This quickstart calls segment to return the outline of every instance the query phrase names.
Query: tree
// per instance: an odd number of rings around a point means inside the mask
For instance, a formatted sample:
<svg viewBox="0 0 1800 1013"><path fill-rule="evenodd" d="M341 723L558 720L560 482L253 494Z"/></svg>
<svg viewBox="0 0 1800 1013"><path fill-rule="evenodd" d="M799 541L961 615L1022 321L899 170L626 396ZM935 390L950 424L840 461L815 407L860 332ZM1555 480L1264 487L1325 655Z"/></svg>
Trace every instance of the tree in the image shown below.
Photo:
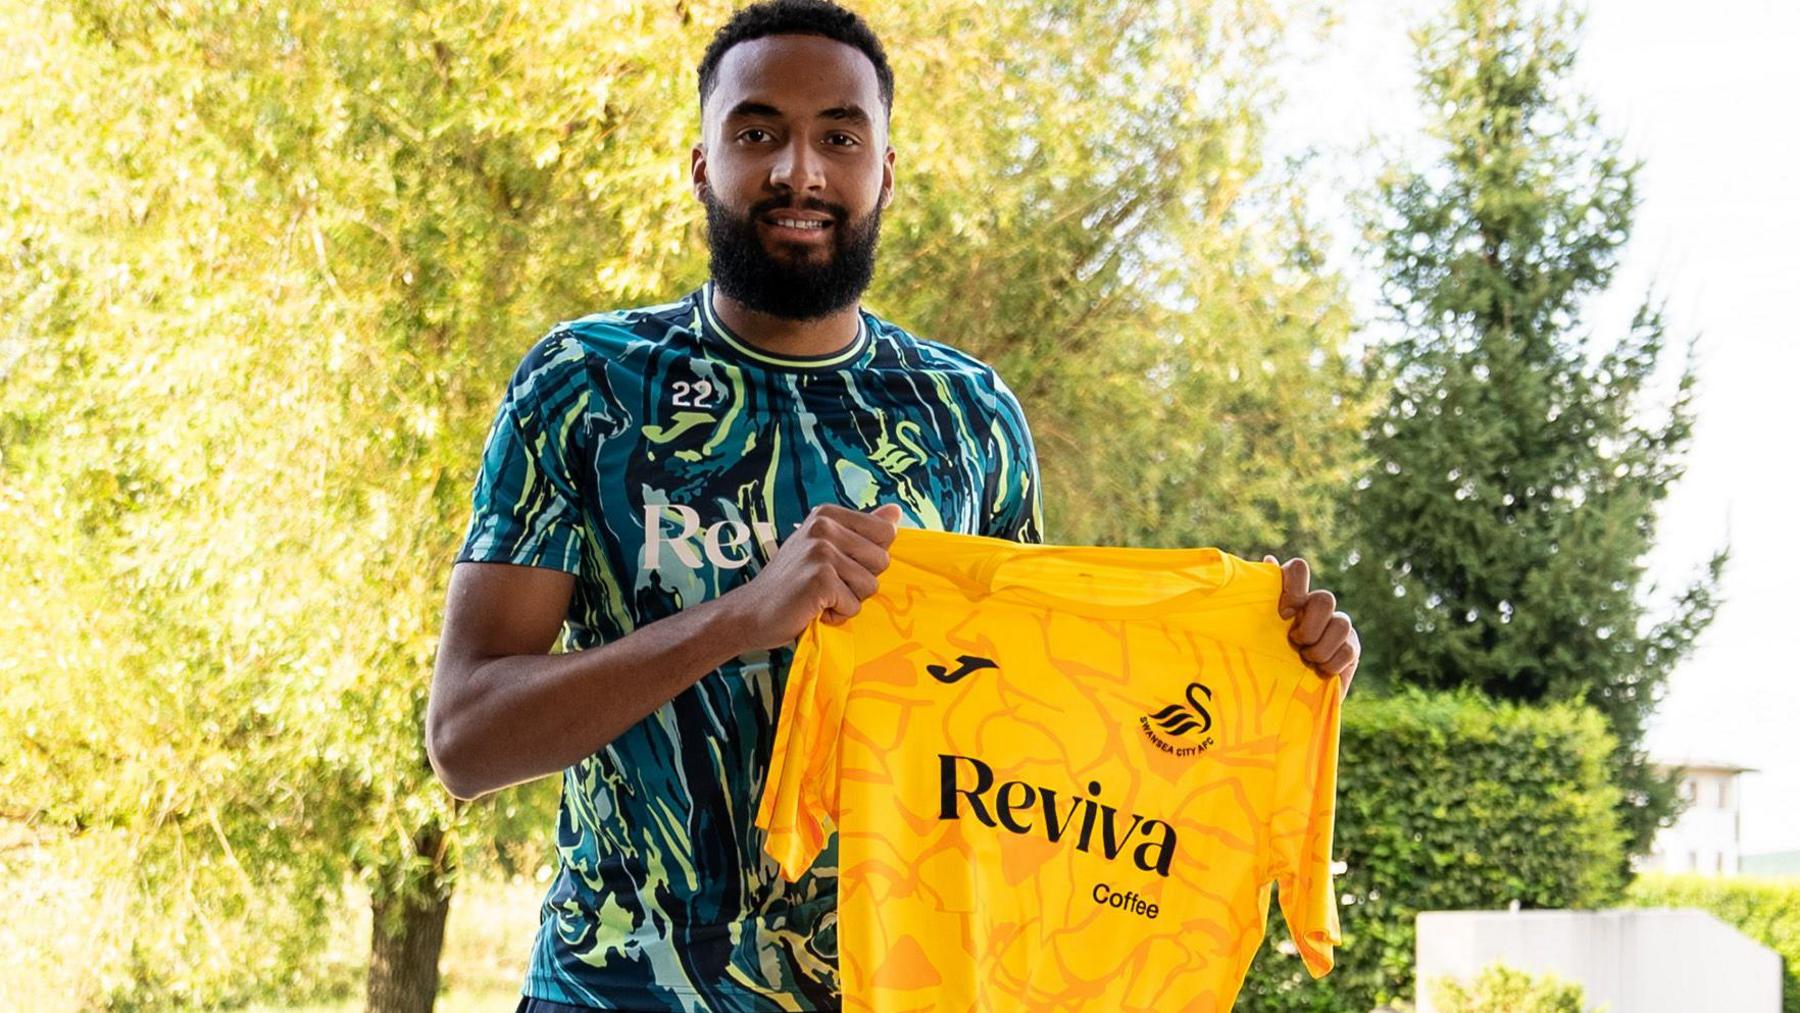
<svg viewBox="0 0 1800 1013"><path fill-rule="evenodd" d="M127 883L131 932L104 932L77 988L93 1002L188 1006L339 989L349 982L310 963L353 875L368 888L375 932L365 993L375 1009L428 1009L436 989L437 949L462 852L490 840L518 801L537 809L533 838L550 834L550 781L467 807L454 803L434 780L423 751L422 716L449 562L467 515L474 463L501 385L532 336L580 307L628 302L695 258L671 253L661 221L678 192L660 184L666 118L625 116L644 94L675 95L683 75L657 47L685 30L676 14L656 19L597 69L610 94L595 94L585 60L541 56L606 29L564 9L349 10L326 5L198 4L175 8L82 2L6 6L8 166L0 231L7 258L0 402L8 555L3 566L0 794L6 817L58 832L109 860L83 863L89 878ZM573 135L581 161L558 172L556 144ZM626 240L596 257L595 234Z"/></svg>
<svg viewBox="0 0 1800 1013"><path fill-rule="evenodd" d="M374 940L364 991L372 1008L429 1010L445 916L467 854L526 834L548 853L554 779L467 805L453 803L428 770L421 724L450 562L463 534L480 446L506 378L526 347L561 319L669 298L704 278L703 215L685 185L686 152L699 127L692 68L731 5L442 4L431 9L256 0L149 5L106 0L0 0L0 256L0 520L10 539L0 578L0 818L68 839L78 874L127 896L124 932L96 929L80 992L91 1003L192 1006L344 990L361 968L318 968L310 960L351 876L368 887ZM919 332L994 358L1018 384L1044 447L1053 529L1069 539L1286 543L1327 538L1358 429L1337 347L1348 325L1336 284L1303 271L1310 240L1297 217L1260 225L1252 213L1259 68L1281 20L1262 5L1040 4L899 3L872 14L898 66L902 191L889 220L874 307Z"/></svg>
<svg viewBox="0 0 1800 1013"><path fill-rule="evenodd" d="M949 340L994 362L1021 396L1043 465L1048 526L1054 541L1129 545L1216 545L1258 559L1263 548L1320 556L1339 541L1345 489L1358 473L1361 425L1372 409L1370 390L1345 359L1349 305L1338 276L1324 269L1297 185L1283 167L1264 168L1261 152L1265 116L1277 95L1269 58L1295 12L1283 4L1016 3L899 5L880 14L902 86L929 87L929 96L902 92L894 131L902 183L871 302L921 334Z"/></svg>
<svg viewBox="0 0 1800 1013"><path fill-rule="evenodd" d="M1643 750L1645 724L1672 669L1713 617L1726 552L1720 550L1659 619L1651 614L1643 559L1655 540L1655 507L1679 478L1693 423L1693 343L1665 415L1652 419L1651 387L1667 341L1661 310L1647 298L1624 335L1598 346L1583 329L1582 310L1591 296L1608 288L1636 208L1636 164L1626 161L1586 100L1569 89L1579 17L1564 5L1540 12L1525 0L1454 0L1441 20L1415 35L1420 55L1419 90L1440 155L1426 169L1392 169L1382 180L1371 236L1384 270L1383 297L1400 335L1381 350L1392 392L1367 435L1375 465L1358 483L1357 523L1341 586L1355 599L1366 677L1374 685L1473 686L1495 697L1519 701L1582 700L1602 711L1618 741L1617 776L1633 850L1642 851L1674 802L1672 783L1652 771Z"/></svg>

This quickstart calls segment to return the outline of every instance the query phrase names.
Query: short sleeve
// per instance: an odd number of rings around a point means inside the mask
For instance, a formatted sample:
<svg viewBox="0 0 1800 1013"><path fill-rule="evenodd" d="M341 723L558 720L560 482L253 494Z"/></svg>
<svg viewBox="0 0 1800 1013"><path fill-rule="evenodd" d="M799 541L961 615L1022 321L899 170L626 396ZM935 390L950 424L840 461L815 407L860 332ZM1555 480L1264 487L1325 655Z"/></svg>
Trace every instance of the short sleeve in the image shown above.
<svg viewBox="0 0 1800 1013"><path fill-rule="evenodd" d="M1033 442L1022 408L1013 392L998 375L993 374L995 410L983 439L987 469L984 485L980 534L1019 542L1041 543L1043 524L1038 463Z"/></svg>
<svg viewBox="0 0 1800 1013"><path fill-rule="evenodd" d="M1320 678L1309 672L1303 675L1286 709L1281 731L1271 818L1272 871L1283 915L1308 972L1317 979L1333 967L1333 948L1342 942L1331 870L1341 692L1339 678Z"/></svg>
<svg viewBox="0 0 1800 1013"><path fill-rule="evenodd" d="M551 568L573 573L579 570L581 539L580 492L572 462L582 459L574 442L581 432L588 387L581 348L575 336L554 332L537 343L522 360L510 380L488 433L472 498L472 516L457 561L496 562Z"/></svg>
<svg viewBox="0 0 1800 1013"><path fill-rule="evenodd" d="M798 640L781 703L770 765L754 824L767 832L765 848L788 881L795 881L808 869L835 830L838 813L838 741L854 656L852 636L843 625L831 625L815 617Z"/></svg>

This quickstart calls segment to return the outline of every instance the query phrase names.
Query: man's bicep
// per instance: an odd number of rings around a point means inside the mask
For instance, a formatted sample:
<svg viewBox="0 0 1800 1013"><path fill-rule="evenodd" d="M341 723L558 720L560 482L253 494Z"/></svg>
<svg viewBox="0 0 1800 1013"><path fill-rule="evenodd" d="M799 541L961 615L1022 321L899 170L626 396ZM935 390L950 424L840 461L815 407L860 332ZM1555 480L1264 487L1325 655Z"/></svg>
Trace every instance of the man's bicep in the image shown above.
<svg viewBox="0 0 1800 1013"><path fill-rule="evenodd" d="M493 743L476 741L491 734L470 730L482 726L481 720L471 721L499 686L479 683L474 677L485 663L500 657L545 654L550 650L567 613L575 579L572 574L554 569L496 563L460 562L453 567L426 716L425 745L432 766L455 796L469 800L488 788L466 787L472 763L477 767L491 763Z"/></svg>
<svg viewBox="0 0 1800 1013"><path fill-rule="evenodd" d="M440 669L446 661L470 666L495 657L549 653L567 616L576 576L554 568L464 561L453 566L440 647Z"/></svg>

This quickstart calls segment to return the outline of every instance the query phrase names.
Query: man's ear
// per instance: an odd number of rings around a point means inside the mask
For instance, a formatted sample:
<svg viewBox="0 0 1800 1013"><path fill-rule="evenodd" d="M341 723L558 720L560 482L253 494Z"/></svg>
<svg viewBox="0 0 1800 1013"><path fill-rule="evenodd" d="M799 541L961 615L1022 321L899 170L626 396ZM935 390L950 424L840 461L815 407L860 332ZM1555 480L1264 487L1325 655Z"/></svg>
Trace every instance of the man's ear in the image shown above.
<svg viewBox="0 0 1800 1013"><path fill-rule="evenodd" d="M894 164L896 156L894 149L890 146L886 151L884 159L882 188L879 203L880 210L885 212L892 203L895 182L894 169Z"/></svg>
<svg viewBox="0 0 1800 1013"><path fill-rule="evenodd" d="M696 198L704 202L706 193L709 188L707 177L706 155L703 142L697 142L692 148L690 156L690 174L692 190Z"/></svg>

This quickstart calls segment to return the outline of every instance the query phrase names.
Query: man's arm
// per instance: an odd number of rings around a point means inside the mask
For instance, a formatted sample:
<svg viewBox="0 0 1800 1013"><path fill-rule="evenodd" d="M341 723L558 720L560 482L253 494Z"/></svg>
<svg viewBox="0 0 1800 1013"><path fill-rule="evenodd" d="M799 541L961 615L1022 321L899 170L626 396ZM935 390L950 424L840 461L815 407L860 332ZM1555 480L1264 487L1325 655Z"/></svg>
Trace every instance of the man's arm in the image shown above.
<svg viewBox="0 0 1800 1013"><path fill-rule="evenodd" d="M451 795L464 800L563 769L595 752L707 674L739 654L791 642L817 614L838 622L860 610L862 600L874 593L900 512L890 505L865 514L830 505L816 509L754 579L724 595L636 629L625 637L592 649L548 656L568 610L575 576L548 568L465 562L454 567L426 720L426 752Z"/></svg>
<svg viewBox="0 0 1800 1013"><path fill-rule="evenodd" d="M435 770L453 797L468 799L567 767L600 747L738 652L718 599L685 610L596 649L549 655L573 594L574 575L557 570L505 564L464 562L454 566L427 717L427 750Z"/></svg>

